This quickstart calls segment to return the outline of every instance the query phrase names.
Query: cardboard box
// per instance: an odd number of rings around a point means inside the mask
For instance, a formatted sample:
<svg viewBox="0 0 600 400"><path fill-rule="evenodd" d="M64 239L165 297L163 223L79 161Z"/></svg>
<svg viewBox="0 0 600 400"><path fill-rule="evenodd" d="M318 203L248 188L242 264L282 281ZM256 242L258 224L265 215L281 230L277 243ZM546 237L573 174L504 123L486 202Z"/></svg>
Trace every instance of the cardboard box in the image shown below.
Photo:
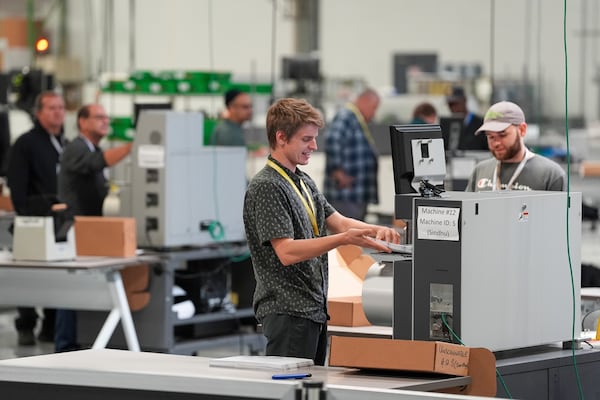
<svg viewBox="0 0 600 400"><path fill-rule="evenodd" d="M148 288L150 276L150 268L148 264L140 264L124 268L120 271L129 306L132 311L138 311L144 308L150 301L150 293L148 292Z"/></svg>
<svg viewBox="0 0 600 400"><path fill-rule="evenodd" d="M364 281L366 275L370 267L377 262L369 255L362 253L362 248L354 245L337 246L337 254L340 265L346 267L362 281Z"/></svg>
<svg viewBox="0 0 600 400"><path fill-rule="evenodd" d="M583 161L582 163L581 161L579 172L582 177L596 177L600 176L600 162L598 161Z"/></svg>
<svg viewBox="0 0 600 400"><path fill-rule="evenodd" d="M9 212L14 211L14 208L10 197L8 196L0 195L0 210L9 211Z"/></svg>
<svg viewBox="0 0 600 400"><path fill-rule="evenodd" d="M328 313L330 316L329 325L346 326L352 327L357 326L367 326L371 325L365 316L362 304L362 298L359 296L350 296L348 297L328 298Z"/></svg>
<svg viewBox="0 0 600 400"><path fill-rule="evenodd" d="M100 256L123 257L131 257L135 256L137 247L136 232L136 223L134 218L110 217L93 217L75 216L75 231L76 251L78 256Z"/></svg>
<svg viewBox="0 0 600 400"><path fill-rule="evenodd" d="M414 341L375 338L347 337L331 336L329 366L393 370L440 373L457 376L468 376L470 348L458 345L442 342Z"/></svg>

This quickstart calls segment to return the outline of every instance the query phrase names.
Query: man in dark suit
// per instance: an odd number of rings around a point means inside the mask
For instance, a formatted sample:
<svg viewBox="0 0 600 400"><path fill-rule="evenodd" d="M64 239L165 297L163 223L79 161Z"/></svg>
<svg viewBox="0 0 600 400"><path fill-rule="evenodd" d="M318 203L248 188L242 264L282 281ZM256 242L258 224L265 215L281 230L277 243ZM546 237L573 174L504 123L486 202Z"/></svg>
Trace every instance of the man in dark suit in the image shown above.
<svg viewBox="0 0 600 400"><path fill-rule="evenodd" d="M10 151L7 172L7 182L11 192L11 199L17 215L45 215L50 212L51 205L56 202L57 190L57 177L59 170L59 158L66 143L63 133L63 126L65 115L64 99L55 92L48 91L40 94L35 100L34 111L35 118L33 128L19 137ZM18 334L18 344L24 346L35 345L35 340L34 330L39 316L34 308L28 307L19 307L15 324ZM53 342L55 319L55 310L46 308L38 337L42 341Z"/></svg>

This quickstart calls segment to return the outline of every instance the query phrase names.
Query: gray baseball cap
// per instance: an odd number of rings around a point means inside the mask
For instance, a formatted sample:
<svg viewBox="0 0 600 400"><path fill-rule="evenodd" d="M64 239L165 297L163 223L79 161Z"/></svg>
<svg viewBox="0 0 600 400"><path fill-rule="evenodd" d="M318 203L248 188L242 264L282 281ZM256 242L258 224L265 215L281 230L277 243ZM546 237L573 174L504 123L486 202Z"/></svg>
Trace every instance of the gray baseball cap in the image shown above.
<svg viewBox="0 0 600 400"><path fill-rule="evenodd" d="M525 122L525 117L521 108L514 103L506 101L501 101L491 106L485 115L483 125L476 131L476 135L480 133L488 131L495 132L499 132L503 131L511 125L518 125Z"/></svg>

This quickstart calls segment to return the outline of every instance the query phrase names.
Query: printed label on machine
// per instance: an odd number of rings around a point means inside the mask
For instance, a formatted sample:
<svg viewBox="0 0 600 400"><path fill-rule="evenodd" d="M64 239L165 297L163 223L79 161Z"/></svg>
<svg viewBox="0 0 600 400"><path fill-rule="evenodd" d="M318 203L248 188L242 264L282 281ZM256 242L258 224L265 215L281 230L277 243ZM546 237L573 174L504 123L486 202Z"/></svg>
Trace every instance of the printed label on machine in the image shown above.
<svg viewBox="0 0 600 400"><path fill-rule="evenodd" d="M418 214L417 223L418 239L429 240L434 240L459 241L458 223L459 223L460 208L440 207L422 206L418 206Z"/></svg>
<svg viewBox="0 0 600 400"><path fill-rule="evenodd" d="M141 168L164 168L165 162L165 151L164 146L156 145L140 145L137 152L138 160L138 166Z"/></svg>

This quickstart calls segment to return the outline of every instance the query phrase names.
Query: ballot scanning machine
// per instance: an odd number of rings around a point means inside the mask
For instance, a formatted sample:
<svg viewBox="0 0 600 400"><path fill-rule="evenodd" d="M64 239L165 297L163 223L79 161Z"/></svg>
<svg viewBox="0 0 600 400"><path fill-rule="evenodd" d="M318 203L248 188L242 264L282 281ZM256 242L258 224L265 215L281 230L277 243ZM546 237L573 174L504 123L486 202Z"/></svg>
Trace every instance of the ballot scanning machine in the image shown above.
<svg viewBox="0 0 600 400"><path fill-rule="evenodd" d="M445 169L443 141L437 125L405 126L390 126L396 192L395 211L397 218L408 218L413 255L381 255L376 270L370 271L363 287L363 304L367 318L373 323L392 325L394 339L434 340L456 342L461 341L468 346L483 347L496 351L520 348L570 340L580 334L580 267L581 193L538 191L464 192L444 192L439 180ZM383 300L382 293L387 293L388 301Z"/></svg>
<svg viewBox="0 0 600 400"><path fill-rule="evenodd" d="M186 246L199 246L215 243L240 242L245 239L242 214L246 180L246 148L239 147L204 146L202 113L153 110L141 113L137 125L136 138L132 152L132 174L131 213L136 218L138 244L143 247L168 248Z"/></svg>

